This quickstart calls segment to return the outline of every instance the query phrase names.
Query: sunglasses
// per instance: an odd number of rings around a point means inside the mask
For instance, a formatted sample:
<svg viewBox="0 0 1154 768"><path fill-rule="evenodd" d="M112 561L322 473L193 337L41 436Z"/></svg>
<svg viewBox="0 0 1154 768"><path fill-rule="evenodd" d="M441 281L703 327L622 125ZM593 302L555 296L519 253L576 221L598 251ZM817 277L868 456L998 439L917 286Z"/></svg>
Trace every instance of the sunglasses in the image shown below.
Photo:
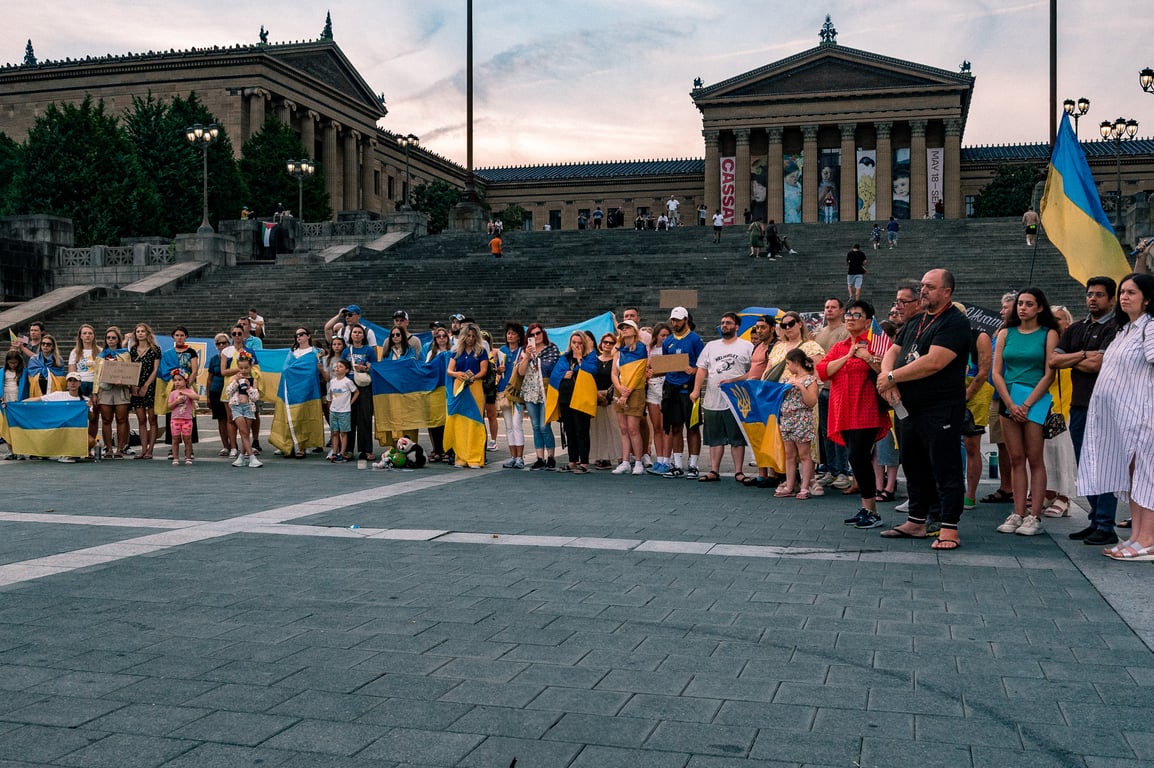
<svg viewBox="0 0 1154 768"><path fill-rule="evenodd" d="M228 342L223 340L219 340L215 342L215 345L220 346L224 346L228 344Z"/></svg>
<svg viewBox="0 0 1154 768"><path fill-rule="evenodd" d="M788 321L780 323L780 328L787 330L792 328L798 325L798 321Z"/></svg>
<svg viewBox="0 0 1154 768"><path fill-rule="evenodd" d="M541 336L543 335L543 331L539 330L535 330L528 335L533 336Z"/></svg>
<svg viewBox="0 0 1154 768"><path fill-rule="evenodd" d="M241 337L243 334L239 332L234 332L230 335L235 338L237 337Z"/></svg>
<svg viewBox="0 0 1154 768"><path fill-rule="evenodd" d="M311 335L306 331L299 331L294 335L297 337L301 337L303 336L306 337Z"/></svg>
<svg viewBox="0 0 1154 768"><path fill-rule="evenodd" d="M394 334L390 334L390 337L393 338L402 338L401 334L396 334L395 332Z"/></svg>

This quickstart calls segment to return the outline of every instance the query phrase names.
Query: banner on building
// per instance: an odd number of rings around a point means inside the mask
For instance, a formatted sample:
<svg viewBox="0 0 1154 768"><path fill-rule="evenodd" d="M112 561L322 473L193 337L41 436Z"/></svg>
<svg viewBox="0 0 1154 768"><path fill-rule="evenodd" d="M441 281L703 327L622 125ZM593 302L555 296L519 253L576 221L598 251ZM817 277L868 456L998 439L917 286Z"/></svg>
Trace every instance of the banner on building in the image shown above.
<svg viewBox="0 0 1154 768"><path fill-rule="evenodd" d="M841 149L822 149L820 153L817 192L819 219L822 223L832 223L840 220L840 201L838 185L840 181L841 157Z"/></svg>
<svg viewBox="0 0 1154 768"><path fill-rule="evenodd" d="M892 180L892 216L897 220L909 219L911 215L910 194L910 149L906 147L893 149Z"/></svg>
<svg viewBox="0 0 1154 768"><path fill-rule="evenodd" d="M943 191L944 165L944 148L927 148L926 152L927 158L927 212L936 218L942 206L940 204L944 200Z"/></svg>
<svg viewBox="0 0 1154 768"><path fill-rule="evenodd" d="M803 153L783 156L783 222L788 223L802 223L802 190L803 168Z"/></svg>
<svg viewBox="0 0 1154 768"><path fill-rule="evenodd" d="M856 153L857 161L857 221L872 221L876 219L876 204L877 198L876 175L876 150L864 150L858 149Z"/></svg>
<svg viewBox="0 0 1154 768"><path fill-rule="evenodd" d="M751 220L764 222L768 221L767 192L768 178L766 158L760 157L752 161L750 171L750 208Z"/></svg>
<svg viewBox="0 0 1154 768"><path fill-rule="evenodd" d="M725 226L734 225L736 217L736 158L732 156L720 157L720 208Z"/></svg>

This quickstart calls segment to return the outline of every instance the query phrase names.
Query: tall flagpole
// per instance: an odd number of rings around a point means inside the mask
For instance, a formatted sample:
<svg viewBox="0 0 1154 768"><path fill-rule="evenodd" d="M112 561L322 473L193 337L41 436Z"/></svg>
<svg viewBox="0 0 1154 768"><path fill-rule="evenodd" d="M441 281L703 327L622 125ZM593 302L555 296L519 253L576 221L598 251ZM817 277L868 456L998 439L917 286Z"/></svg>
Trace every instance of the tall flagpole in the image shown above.
<svg viewBox="0 0 1154 768"><path fill-rule="evenodd" d="M1057 0L1050 0L1049 39L1050 72L1049 111L1050 145L1052 149L1056 143L1058 106L1057 95Z"/></svg>

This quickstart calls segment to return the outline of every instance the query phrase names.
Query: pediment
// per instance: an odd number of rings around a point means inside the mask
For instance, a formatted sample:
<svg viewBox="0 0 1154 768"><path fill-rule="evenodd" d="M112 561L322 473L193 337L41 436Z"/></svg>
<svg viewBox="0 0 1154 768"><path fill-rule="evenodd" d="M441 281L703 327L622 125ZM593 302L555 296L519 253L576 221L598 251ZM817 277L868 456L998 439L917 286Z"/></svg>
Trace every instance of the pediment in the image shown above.
<svg viewBox="0 0 1154 768"><path fill-rule="evenodd" d="M335 45L331 44L322 47L314 46L285 49L273 49L269 52L279 61L320 81L337 91L354 100L361 102L378 111L383 115L386 111L368 86Z"/></svg>

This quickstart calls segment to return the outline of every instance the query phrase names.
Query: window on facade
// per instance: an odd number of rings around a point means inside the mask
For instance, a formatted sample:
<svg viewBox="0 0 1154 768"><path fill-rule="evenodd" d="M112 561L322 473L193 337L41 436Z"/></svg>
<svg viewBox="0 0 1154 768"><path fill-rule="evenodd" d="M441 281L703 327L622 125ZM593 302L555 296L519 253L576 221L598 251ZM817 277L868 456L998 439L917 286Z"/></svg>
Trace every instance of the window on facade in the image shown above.
<svg viewBox="0 0 1154 768"><path fill-rule="evenodd" d="M965 195L965 216L968 218L973 217L975 212L975 207L976 195Z"/></svg>
<svg viewBox="0 0 1154 768"><path fill-rule="evenodd" d="M552 230L561 230L561 210L549 210L549 223Z"/></svg>
<svg viewBox="0 0 1154 768"><path fill-rule="evenodd" d="M373 170L373 193L375 196L379 196L381 191L381 178L379 170Z"/></svg>
<svg viewBox="0 0 1154 768"><path fill-rule="evenodd" d="M387 179L387 198L391 200L395 199L395 177L390 175Z"/></svg>

